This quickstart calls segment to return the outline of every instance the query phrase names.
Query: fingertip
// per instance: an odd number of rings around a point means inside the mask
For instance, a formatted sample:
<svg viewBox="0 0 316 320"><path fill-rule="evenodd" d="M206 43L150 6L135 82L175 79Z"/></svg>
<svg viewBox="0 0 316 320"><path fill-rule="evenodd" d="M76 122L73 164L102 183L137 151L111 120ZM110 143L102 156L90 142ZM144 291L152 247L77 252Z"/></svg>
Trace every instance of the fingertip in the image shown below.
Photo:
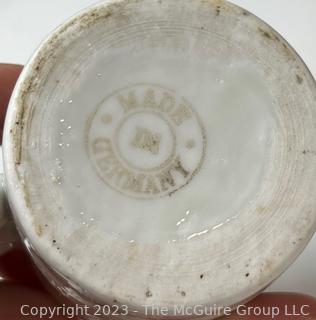
<svg viewBox="0 0 316 320"><path fill-rule="evenodd" d="M13 90L17 80L23 68L23 66L22 65L10 64L0 64L0 136L2 141L2 134L5 116L9 101Z"/></svg>

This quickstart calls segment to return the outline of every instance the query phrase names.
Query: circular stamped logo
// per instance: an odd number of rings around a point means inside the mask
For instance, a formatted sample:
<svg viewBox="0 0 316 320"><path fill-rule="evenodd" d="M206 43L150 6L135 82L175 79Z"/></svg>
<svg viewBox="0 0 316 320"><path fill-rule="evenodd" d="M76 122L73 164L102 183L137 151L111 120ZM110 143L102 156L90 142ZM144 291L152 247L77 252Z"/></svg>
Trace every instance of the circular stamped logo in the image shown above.
<svg viewBox="0 0 316 320"><path fill-rule="evenodd" d="M110 187L126 195L139 198L151 198L171 195L175 192L189 183L199 170L204 159L206 143L205 132L201 120L189 102L185 99L177 95L174 91L155 85L139 84L116 91L104 99L88 122L86 140L89 157L98 176Z"/></svg>

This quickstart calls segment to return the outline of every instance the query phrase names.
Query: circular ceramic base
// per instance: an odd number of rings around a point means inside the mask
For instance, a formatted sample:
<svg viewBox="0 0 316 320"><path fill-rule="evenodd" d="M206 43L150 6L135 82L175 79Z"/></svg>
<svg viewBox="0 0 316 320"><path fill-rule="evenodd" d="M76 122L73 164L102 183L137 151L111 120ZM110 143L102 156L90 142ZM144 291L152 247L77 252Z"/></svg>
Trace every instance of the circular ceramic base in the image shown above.
<svg viewBox="0 0 316 320"><path fill-rule="evenodd" d="M315 229L315 156L315 83L305 66L285 41L273 30L248 12L232 5L216 1L126 1L109 4L99 4L71 19L42 44L24 71L12 100L6 126L5 159L9 196L20 228L41 260L48 263L67 279L73 299L86 302L93 300L109 303L121 302L143 315L145 305L169 306L182 305L232 305L258 292L281 273L305 246ZM48 278L53 272L45 270Z"/></svg>

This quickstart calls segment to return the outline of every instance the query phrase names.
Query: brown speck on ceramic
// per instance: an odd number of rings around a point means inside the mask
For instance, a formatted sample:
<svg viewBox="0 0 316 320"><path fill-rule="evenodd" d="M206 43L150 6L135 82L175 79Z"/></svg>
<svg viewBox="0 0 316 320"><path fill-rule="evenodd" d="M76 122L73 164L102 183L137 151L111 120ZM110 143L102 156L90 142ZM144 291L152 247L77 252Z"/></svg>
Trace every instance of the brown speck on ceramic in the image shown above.
<svg viewBox="0 0 316 320"><path fill-rule="evenodd" d="M263 29L259 27L258 29L261 34L265 37L269 39L272 39L272 37L270 33L265 30L263 30Z"/></svg>
<svg viewBox="0 0 316 320"><path fill-rule="evenodd" d="M216 6L216 16L219 16L221 11L221 7L220 6Z"/></svg>
<svg viewBox="0 0 316 320"><path fill-rule="evenodd" d="M203 279L204 278L204 274L201 274L200 277L200 279Z"/></svg>
<svg viewBox="0 0 316 320"><path fill-rule="evenodd" d="M245 276L245 277L249 277L250 273L246 273Z"/></svg>
<svg viewBox="0 0 316 320"><path fill-rule="evenodd" d="M145 294L147 298L153 297L152 296L152 294L150 290L148 289Z"/></svg>
<svg viewBox="0 0 316 320"><path fill-rule="evenodd" d="M316 155L316 151L309 150L305 150L302 152L304 155L308 155L308 154L312 155Z"/></svg>
<svg viewBox="0 0 316 320"><path fill-rule="evenodd" d="M302 84L303 82L303 78L297 74L296 76L296 80L298 84Z"/></svg>
<svg viewBox="0 0 316 320"><path fill-rule="evenodd" d="M37 225L35 228L36 234L40 237L41 237L43 233L43 229L41 225Z"/></svg>
<svg viewBox="0 0 316 320"><path fill-rule="evenodd" d="M186 296L186 292L185 291L181 291L181 294L183 297Z"/></svg>
<svg viewBox="0 0 316 320"><path fill-rule="evenodd" d="M288 45L286 43L282 42L282 45L286 55L287 55L288 59L293 60L295 60L295 56Z"/></svg>

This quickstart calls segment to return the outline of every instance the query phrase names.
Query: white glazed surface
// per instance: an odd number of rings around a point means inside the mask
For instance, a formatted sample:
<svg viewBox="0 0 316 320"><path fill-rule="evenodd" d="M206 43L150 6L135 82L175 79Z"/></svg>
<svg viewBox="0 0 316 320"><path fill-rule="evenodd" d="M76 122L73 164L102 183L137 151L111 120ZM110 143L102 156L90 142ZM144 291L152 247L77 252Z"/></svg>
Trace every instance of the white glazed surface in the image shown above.
<svg viewBox="0 0 316 320"><path fill-rule="evenodd" d="M30 139L31 146L39 161L36 167L41 170L46 184L42 196L49 190L54 193L54 206L64 208L55 214L56 220L64 220L64 216L78 226L82 224L88 228L96 226L102 231L121 236L129 241L155 242L188 239L217 228L237 217L242 207L254 199L259 189L260 181L265 178L265 172L272 142L273 126L272 112L273 104L262 78L249 63L232 63L227 67L214 62L196 62L197 59L168 56L162 58L142 53L139 57L129 58L127 62L115 53L115 57L103 58L101 64L96 56L95 66L83 73L82 80L76 79L77 86L56 93L49 103L52 109L42 116L42 123L49 123L40 132ZM149 83L157 83L172 89L171 95L182 95L191 103L201 122L201 127L195 118L179 127L173 126L177 155L181 157L184 167L191 172L201 165L191 182L179 189L183 185L181 176L174 189L166 183L166 191L161 190L160 180L155 178L158 193L146 192L149 177L155 177L157 173L148 173L139 188L144 192L130 192L125 176L116 183L117 175L108 180L97 168L97 161L110 155L104 153L93 155L94 140L101 136L113 137L125 112L116 97L120 94L126 97L133 89L138 100L137 113L133 124L133 118L128 118L126 126L121 129L116 138L121 155L117 155L129 174L137 174L138 170L134 170L134 164L145 169L148 163L156 166L163 162L159 155L169 155L168 136L166 122L150 112L156 109L141 106L147 91L154 90L155 104L159 105L163 92L170 90ZM159 154L152 154L147 150L140 150L133 145L137 127L146 128L152 132L159 132L162 136L159 146ZM87 120L96 110L100 99L110 96L99 108L87 129ZM103 115L112 117L110 125L101 120ZM114 165L105 165L108 171L114 170ZM192 140L195 145L189 148L186 144ZM113 91L123 87L118 93L111 95ZM146 81L150 84L134 85ZM205 151L203 144L203 135L205 135ZM122 50L121 54L124 58L127 54ZM87 144L82 144L85 136Z"/></svg>
<svg viewBox="0 0 316 320"><path fill-rule="evenodd" d="M174 300L175 303L185 300L183 301L198 302L202 300L191 300L194 299L204 299L203 296L206 292L205 290L207 286L206 287L206 284L204 289L200 287L200 293L197 297L191 290L196 290L196 288L186 288L187 284L186 283L185 285L186 281L182 283L180 278L178 284L178 286L174 288L170 288L170 297L167 293L165 296L166 301L170 301L171 304ZM264 275L262 280L262 285L265 285L267 281L271 280L274 274L278 273L279 268L283 268L284 267L277 266L277 261L273 261L273 257L271 261L264 261L260 261L259 257L260 255L264 256L264 249L263 247L261 251L260 249L260 254L256 255L259 261L255 261L251 263L251 270L254 274L254 278L250 277L246 277L247 278L257 281L259 279L255 277L258 275L256 273L260 271L259 269L260 269L259 265L261 265L261 268L266 268L270 269L271 268L272 270L269 270L268 274ZM236 297L230 297L229 296L227 300L224 300L226 298L223 298L227 293L227 292L231 292L231 289L236 290L237 285L238 286L245 286L244 297L249 296L249 295L254 292L249 291L248 292L246 288L249 284L249 280L245 278L245 273L243 273L241 278L236 277L236 273L234 276L236 282L232 283L232 287L231 288L225 287L227 288L223 288L222 297L221 294L222 293L218 293L219 296L221 296L224 301L226 302L223 303L230 303L235 302ZM175 264L180 263L182 258L179 256L177 259L177 250L181 249L182 244L180 244L180 245L176 247L172 245L168 245L168 246L163 248L162 250L163 252L166 248L169 252L169 254L173 252L174 254L172 255L174 258L173 262L169 265L170 270L166 270L169 271L171 270L176 266L172 265L174 262ZM241 262L239 266L237 261L236 265L230 266L232 268L226 268L229 269L233 269L223 273L223 278L217 280L221 281L227 277L230 277L235 271L238 272L242 270L242 266L241 265L247 265L248 258L245 257L245 261L241 261ZM161 303L166 303L168 302L161 301L160 293L160 289L157 283L155 283L155 279L154 278L152 287L151 289L154 293L150 300L154 302ZM293 234L293 238L290 239L288 244L284 243L285 246L287 246L291 243L292 244L297 241L300 237L299 235L300 231L298 227L298 224L293 230L293 228L289 228L293 233L293 231L297 232L297 234ZM194 245L195 242L193 241L188 244L186 242L185 246L185 250L187 253L192 252L197 249L192 249L197 246ZM171 290L175 290L176 293L179 289L177 287L182 288L186 290L186 296L184 299L181 290L180 293L178 297L173 298L171 297L175 294ZM289 72L293 77L293 81L295 84L296 74L294 73L290 73L293 71L291 70L284 70L284 72ZM194 272L195 272L197 277L199 276L200 272L204 272L202 268L198 267ZM201 255L197 255L196 258L189 257L194 261L194 264L200 257L201 259ZM128 250L136 251L141 250L136 247L137 249L136 250L134 244ZM37 233L42 233L42 231L40 231L43 226L41 226L38 230L38 225L36 224L35 223L36 227ZM142 284L146 286L145 290L145 294L147 291L147 286L149 282L146 282ZM267 236L275 237L277 235L272 232ZM260 207L258 207L260 212L265 210L264 206ZM263 37L261 41L267 41L271 39L264 39L270 37ZM150 248L148 251L148 256L151 256L152 252ZM161 293L162 295L162 291L167 289L162 285ZM29 146L31 149L33 141L29 141L30 145ZM204 245L204 240L203 243L199 241L199 246ZM307 81L311 81L309 79L309 75L307 73ZM207 278L207 276L211 276L213 280L212 275L208 274L207 273L205 278ZM144 300L145 302L147 297L148 299L148 296L144 295ZM133 293L137 296L140 292L135 291L137 292ZM220 263L223 264L227 267L224 261ZM312 82L308 82L308 85L312 85ZM212 235L216 235L220 233L212 233ZM158 249L157 245L154 247L151 248ZM54 259L60 254L58 253L57 253ZM238 224L233 226L238 228ZM265 265L265 263L269 263L269 266ZM274 267L277 270L273 271L272 271ZM133 300L132 296L128 299ZM78 248L78 250L82 250L82 246L81 248ZM213 289L215 290L216 288L215 284ZM115 289L119 291L121 289L115 288ZM305 227L303 224L302 228L305 229ZM48 240L52 240L52 237L47 237L51 239ZM306 149L302 149L301 153ZM50 259L53 257L48 257L46 258ZM85 272L83 268L81 272ZM304 145L299 146L304 148ZM56 236L57 240L58 242L58 236ZM25 222L22 222L25 224L24 227L26 226ZM229 258L226 262L230 261ZM238 39L241 41L244 39ZM56 97L57 100L60 97ZM260 248L256 248L257 251ZM164 257L168 259L168 256ZM179 259L178 262L176 262L178 258ZM123 249L121 252L124 253ZM191 244L193 246L190 248ZM286 247L284 251L288 250L286 249ZM248 263L248 268L249 266L249 261ZM184 270L185 268L187 266L184 266ZM305 86L305 83L302 85ZM53 80L57 80L55 79L53 78ZM293 88L295 88L293 84ZM23 170L22 168L22 172L23 174ZM246 222L247 218L245 218ZM62 232L60 228L61 234ZM116 244L117 246L117 242L115 242ZM164 265L168 265L167 263ZM41 250L40 248L37 249ZM54 255L56 254L51 253ZM291 259L290 257L287 258ZM224 291L226 291L226 294L225 293ZM27 71L24 72L27 73ZM306 155L306 153L303 154ZM30 237L32 237L31 234ZM203 252L203 250L200 251ZM144 272L146 272L145 269ZM145 280L148 281L148 279ZM209 295L209 293L206 294ZM222 302L221 299L220 302ZM309 142L308 140L307 143ZM293 150L296 151L298 150ZM22 221L21 217L20 218ZM286 256L286 251L285 254ZM156 257L151 257L154 258ZM260 264L263 263L262 265ZM273 264L276 263L275 265ZM252 277L252 272L251 275ZM125 299L127 298L126 296Z"/></svg>
<svg viewBox="0 0 316 320"><path fill-rule="evenodd" d="M74 13L85 7L96 2L89 0L79 0L67 2L60 0L56 0L50 3L37 0L30 0L22 3L18 0L12 0L9 5L6 3L0 3L0 22L1 26L0 31L2 42L2 48L0 52L0 62L17 63L25 64L36 47L49 32L59 24ZM233 0L232 3L239 5L247 9L263 19L275 28L294 46L308 66L315 77L316 71L316 62L314 58L316 51L316 47L311 39L313 39L313 32L315 25L314 13L316 9L316 3L312 0L304 0L304 7L300 0L292 0L290 6L287 0L280 0L276 2L273 0L267 0L263 2L248 0ZM316 253L316 238L315 236L304 251L300 256L283 275L274 282L267 290L279 291L283 290L300 292L316 296L316 283L311 282L310 279L315 277L315 267L313 258Z"/></svg>
<svg viewBox="0 0 316 320"><path fill-rule="evenodd" d="M0 3L0 33L2 41L2 47L0 53L0 62L25 64L34 50L44 37L67 18L81 9L95 3L95 0L80 0L72 1L56 0L52 2L44 2L40 0L31 0L24 2L17 0ZM316 27L316 22L314 15L316 4L315 0L305 0L303 6L301 0L292 0L290 6L288 0L280 0L276 2L272 0L261 1L245 0L235 0L231 2L247 9L262 18L282 34L299 53L315 77L316 73L316 47L313 41L313 31ZM300 292L316 296L316 283L311 282L310 278L315 278L315 266L313 258L316 254L316 235L304 251L291 267L266 290L278 291L283 290Z"/></svg>

